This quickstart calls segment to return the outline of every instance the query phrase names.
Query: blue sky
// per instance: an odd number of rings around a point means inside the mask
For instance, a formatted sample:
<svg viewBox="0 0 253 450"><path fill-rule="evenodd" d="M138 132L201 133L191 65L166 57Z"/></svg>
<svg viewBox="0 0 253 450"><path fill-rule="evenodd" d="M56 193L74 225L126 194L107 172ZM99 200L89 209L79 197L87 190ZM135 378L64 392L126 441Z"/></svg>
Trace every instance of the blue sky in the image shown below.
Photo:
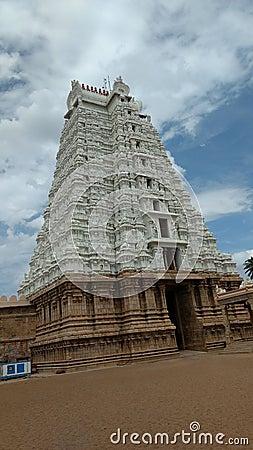
<svg viewBox="0 0 253 450"><path fill-rule="evenodd" d="M33 252L36 236L42 224L42 215L53 175L60 134L66 109L66 100L72 79L99 86L103 85L103 78L109 74L112 80L119 75L130 85L132 95L142 100L144 110L151 114L153 123L158 128L166 148L197 194L207 224L216 236L220 250L232 253L242 274L242 262L253 254L252 231L252 180L253 154L252 150L253 86L253 5L251 0L145 0L109 0L105 3L101 0L72 0L33 2L26 0L1 0L0 5L0 265L0 294L15 294Z"/></svg>
<svg viewBox="0 0 253 450"><path fill-rule="evenodd" d="M253 116L253 91L251 86L246 86L238 95L210 114L206 116L196 128L194 135L175 135L167 144L177 163L187 170L185 175L198 197L202 208L203 214L207 220L209 229L213 232L217 240L219 248L224 252L237 253L252 247L253 227L252 205L253 185L253 154L252 150L253 134L252 120ZM217 196L213 197L216 190ZM217 204L221 204L220 210Z"/></svg>

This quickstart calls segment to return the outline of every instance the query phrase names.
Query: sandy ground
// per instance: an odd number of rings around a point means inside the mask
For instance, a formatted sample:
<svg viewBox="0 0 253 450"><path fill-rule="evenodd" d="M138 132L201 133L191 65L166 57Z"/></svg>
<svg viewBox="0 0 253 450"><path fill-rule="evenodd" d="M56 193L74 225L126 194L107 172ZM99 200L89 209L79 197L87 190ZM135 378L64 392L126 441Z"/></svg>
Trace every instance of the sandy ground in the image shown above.
<svg viewBox="0 0 253 450"><path fill-rule="evenodd" d="M0 411L0 450L94 450L147 448L154 449L170 448L175 449L220 449L225 447L217 443L205 445L180 443L174 444L133 444L126 435L127 444L123 444L122 437L119 444L111 444L110 435L120 427L122 433L138 433L142 439L144 433L150 433L152 440L157 432L167 432L171 440L175 432L190 431L189 424L194 421L200 422L201 431L215 434L220 433L225 434L224 443L229 438L248 437L249 445L226 445L226 448L253 449L253 354L219 355L198 353L187 357L150 363L142 363L98 370L5 382L0 383L1 406ZM150 440L149 435L144 435L144 440ZM189 439L194 440L192 431ZM139 440L137 435L132 440Z"/></svg>

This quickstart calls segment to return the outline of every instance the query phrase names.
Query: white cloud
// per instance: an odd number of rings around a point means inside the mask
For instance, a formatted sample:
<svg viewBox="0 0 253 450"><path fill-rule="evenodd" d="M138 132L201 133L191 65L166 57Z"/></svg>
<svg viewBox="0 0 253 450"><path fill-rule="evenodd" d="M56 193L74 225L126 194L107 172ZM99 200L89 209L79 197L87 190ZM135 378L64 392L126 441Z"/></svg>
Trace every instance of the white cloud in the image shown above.
<svg viewBox="0 0 253 450"><path fill-rule="evenodd" d="M251 257L253 257L253 249L249 250L242 251L238 252L235 252L232 256L237 265L237 269L241 276L246 279L247 277L247 276L244 271L243 266L244 262Z"/></svg>
<svg viewBox="0 0 253 450"><path fill-rule="evenodd" d="M46 202L48 189L52 178L55 164L55 153L57 148L59 136L59 128L61 121L61 113L53 103L52 96L46 89L31 94L31 103L28 107L20 106L16 108L16 120L9 120L5 119L0 122L1 150L0 155L0 220L11 226L17 225L23 219L28 219L39 211Z"/></svg>
<svg viewBox="0 0 253 450"><path fill-rule="evenodd" d="M198 200L201 208L202 213L206 221L216 220L222 216L251 210L252 204L252 199L250 198L250 194L248 190L244 188L238 187L217 187L219 188L208 189L201 192L197 195Z"/></svg>
<svg viewBox="0 0 253 450"><path fill-rule="evenodd" d="M61 6L49 0L31 5L27 0L10 2L2 1L3 12L0 18L1 39L15 49L15 54L20 54L19 76L28 81L32 90L48 87L55 99L58 90L66 93L68 81L72 78L78 78L82 81L101 84L104 76L110 73L112 78L121 73L143 100L152 113L157 124L169 120L174 120L190 132L194 131L196 125L204 114L213 109L226 98L223 89L239 89L251 74L253 56L251 50L253 43L253 32L251 15L253 7L250 1L238 2L234 0L229 3L229 9L226 1L198 0L191 2L175 0L166 1L130 0L122 2L110 0L106 4L101 0L83 2L79 0L61 2ZM16 77L18 71L14 64L12 72ZM5 58L11 58L6 49Z"/></svg>
<svg viewBox="0 0 253 450"><path fill-rule="evenodd" d="M20 60L19 54L16 52L14 52L9 54L7 53L0 54L0 65L2 69L1 76L3 78L7 78L11 76L15 77L13 78L18 78L17 67Z"/></svg>
<svg viewBox="0 0 253 450"><path fill-rule="evenodd" d="M25 223L26 226L37 231L40 230L43 224L44 220L42 215L38 217L37 218L32 220Z"/></svg>
<svg viewBox="0 0 253 450"><path fill-rule="evenodd" d="M187 171L176 163L175 159L169 151L167 151L168 156L172 164L172 165L176 171L180 176L183 176L185 173Z"/></svg>
<svg viewBox="0 0 253 450"><path fill-rule="evenodd" d="M171 127L163 139L169 139L175 134L184 131L194 134L196 127L204 116L238 93L245 84L252 81L253 51L252 2L232 0L228 4L227 0L196 0L192 3L185 0L127 0L123 1L79 0L55 2L48 0L41 2L31 2L27 0L1 0L0 5L0 83L1 87L0 124L0 195L0 220L13 229L40 212L47 199L47 194L53 173L60 132L66 107L65 103L72 78L91 84L101 86L104 78L109 73L112 80L120 74L131 87L133 94L143 100L146 110L152 113L154 123L162 132L165 123L171 123ZM206 213L212 216L243 210L249 206L246 193L236 190L238 198L232 199L227 191L223 192L228 201L227 205L216 207L207 192L201 194L209 208ZM16 240L14 235L7 239L4 254L13 252L12 243ZM25 242L31 242L30 236L22 235Z"/></svg>
<svg viewBox="0 0 253 450"><path fill-rule="evenodd" d="M19 233L15 234L11 229L8 229L7 234L7 238L0 240L0 262L1 284L1 295L11 295L15 293L19 284L23 278L24 272L27 272L28 268L28 262L33 252L35 244L37 232L30 236L24 233Z"/></svg>

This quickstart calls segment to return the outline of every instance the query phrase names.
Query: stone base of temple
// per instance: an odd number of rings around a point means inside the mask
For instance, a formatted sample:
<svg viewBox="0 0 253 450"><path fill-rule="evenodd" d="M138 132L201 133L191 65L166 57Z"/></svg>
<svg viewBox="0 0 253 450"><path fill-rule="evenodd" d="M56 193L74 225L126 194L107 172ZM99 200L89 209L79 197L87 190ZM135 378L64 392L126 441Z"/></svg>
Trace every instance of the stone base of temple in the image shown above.
<svg viewBox="0 0 253 450"><path fill-rule="evenodd" d="M231 332L232 340L234 341L249 340L253 340L253 327L251 324L247 323L237 323L239 324L235 324L231 325Z"/></svg>
<svg viewBox="0 0 253 450"><path fill-rule="evenodd" d="M217 300L216 288L220 281L217 275L207 274L193 274L179 285L175 283L175 273L167 273L165 277L147 290L131 296L122 298L101 297L87 293L64 277L55 283L30 297L31 303L35 306L37 319L36 338L31 348L33 362L37 365L39 371L73 370L111 365L122 365L133 362L178 356L181 350L192 350L205 351L223 348L229 343L229 336L223 311ZM245 337L250 335L250 321L245 321L244 332ZM227 277L226 282L240 283L240 277ZM238 334L235 327L234 334ZM230 334L233 326L231 323Z"/></svg>
<svg viewBox="0 0 253 450"><path fill-rule="evenodd" d="M225 327L222 325L216 325L214 326L210 326L204 327L205 338L206 348L208 351L211 350L215 350L218 348L225 348L227 344L226 340L225 331Z"/></svg>
<svg viewBox="0 0 253 450"><path fill-rule="evenodd" d="M80 369L91 369L99 366L120 365L129 364L138 361L154 360L174 356L179 356L179 352L176 343L174 330L168 330L168 333L133 333L122 336L117 335L104 338L92 338L66 339L32 347L33 362L37 365L38 370L51 372L59 369L63 369L67 371L74 371Z"/></svg>

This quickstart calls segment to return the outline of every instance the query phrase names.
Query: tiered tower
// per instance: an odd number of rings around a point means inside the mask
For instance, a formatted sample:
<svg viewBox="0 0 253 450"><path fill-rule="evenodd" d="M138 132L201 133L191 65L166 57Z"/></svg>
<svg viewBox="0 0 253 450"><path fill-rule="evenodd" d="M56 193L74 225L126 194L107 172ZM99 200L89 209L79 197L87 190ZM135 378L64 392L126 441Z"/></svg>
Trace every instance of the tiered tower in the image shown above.
<svg viewBox="0 0 253 450"><path fill-rule="evenodd" d="M74 80L67 102L68 109L60 143L55 174L44 216L44 221L30 265L30 271L20 286L20 294L25 294L36 308L37 320L36 340L32 348L33 357L41 369L56 367L73 367L142 358L157 357L175 353L181 348L206 349L224 345L225 331L222 313L216 298L216 287L231 289L239 286L241 280L230 257L218 251L215 239L205 226L198 208L193 206L189 193L170 161L149 116L142 112L142 105L129 94L129 88L120 77L115 81L111 92L83 85Z"/></svg>

